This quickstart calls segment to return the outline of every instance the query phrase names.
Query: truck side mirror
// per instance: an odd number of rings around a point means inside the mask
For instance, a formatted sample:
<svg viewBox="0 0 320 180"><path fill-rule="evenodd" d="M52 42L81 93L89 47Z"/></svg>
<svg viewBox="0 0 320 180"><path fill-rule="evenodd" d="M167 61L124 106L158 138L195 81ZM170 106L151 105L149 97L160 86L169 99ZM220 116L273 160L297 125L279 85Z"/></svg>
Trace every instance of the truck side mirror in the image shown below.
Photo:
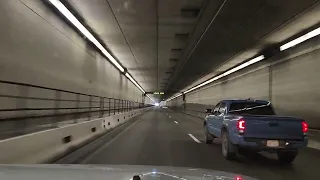
<svg viewBox="0 0 320 180"><path fill-rule="evenodd" d="M206 113L211 113L212 111L212 109L206 109Z"/></svg>

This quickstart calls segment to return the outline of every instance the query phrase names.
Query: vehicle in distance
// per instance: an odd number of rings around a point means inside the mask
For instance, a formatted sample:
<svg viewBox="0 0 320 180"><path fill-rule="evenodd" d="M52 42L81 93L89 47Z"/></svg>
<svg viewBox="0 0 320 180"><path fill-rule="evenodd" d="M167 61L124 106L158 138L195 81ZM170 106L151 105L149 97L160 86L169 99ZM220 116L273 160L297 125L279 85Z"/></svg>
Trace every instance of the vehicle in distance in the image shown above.
<svg viewBox="0 0 320 180"><path fill-rule="evenodd" d="M267 151L273 153L277 153L280 162L291 163L298 154L298 149L306 147L308 142L307 132L308 130L308 124L303 120L297 118L291 117L277 116L270 102L262 100L252 100L225 100L218 103L213 110L209 109L205 111L209 114L205 117L204 126L205 142L208 144L212 143L213 139L217 137L222 139L222 154L227 159L234 159L239 151L249 149L255 151Z"/></svg>

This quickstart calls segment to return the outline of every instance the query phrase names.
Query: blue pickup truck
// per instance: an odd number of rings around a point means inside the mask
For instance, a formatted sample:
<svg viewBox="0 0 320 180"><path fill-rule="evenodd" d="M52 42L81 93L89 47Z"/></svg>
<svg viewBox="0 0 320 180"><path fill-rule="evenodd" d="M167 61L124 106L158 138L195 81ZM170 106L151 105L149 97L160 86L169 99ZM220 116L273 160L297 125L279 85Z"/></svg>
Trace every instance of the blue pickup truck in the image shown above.
<svg viewBox="0 0 320 180"><path fill-rule="evenodd" d="M234 159L239 151L248 149L259 152L260 151L266 151L274 153L277 153L279 161L285 163L291 163L298 154L298 149L306 147L308 142L307 132L309 127L305 121L297 118L291 117L277 116L270 102L262 100L252 100L226 100L219 102L213 109L205 109L208 115L205 117L204 126L205 142L208 144L212 143L214 138L221 138L222 144L222 153L225 158L229 160Z"/></svg>

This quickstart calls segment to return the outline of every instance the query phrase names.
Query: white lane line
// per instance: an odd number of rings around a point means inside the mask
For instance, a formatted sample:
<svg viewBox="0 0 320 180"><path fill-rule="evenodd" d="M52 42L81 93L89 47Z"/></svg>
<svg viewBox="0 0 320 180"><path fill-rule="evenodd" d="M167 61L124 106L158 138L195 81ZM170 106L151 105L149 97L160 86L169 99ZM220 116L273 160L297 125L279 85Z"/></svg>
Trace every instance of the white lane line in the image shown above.
<svg viewBox="0 0 320 180"><path fill-rule="evenodd" d="M191 134L188 134L195 142L200 143L201 143L198 139Z"/></svg>
<svg viewBox="0 0 320 180"><path fill-rule="evenodd" d="M171 118L171 116L168 117Z"/></svg>
<svg viewBox="0 0 320 180"><path fill-rule="evenodd" d="M110 140L107 142L101 147L92 153L90 154L81 161L82 164L89 164L87 163L92 157L96 156L104 150L120 136L124 134L126 132L132 127L136 124L142 120L140 119L138 119L138 120L128 126L118 134ZM113 129L118 128L120 127L116 127ZM111 130L110 132L112 132Z"/></svg>
<svg viewBox="0 0 320 180"><path fill-rule="evenodd" d="M173 121L177 124L179 123L177 121Z"/></svg>

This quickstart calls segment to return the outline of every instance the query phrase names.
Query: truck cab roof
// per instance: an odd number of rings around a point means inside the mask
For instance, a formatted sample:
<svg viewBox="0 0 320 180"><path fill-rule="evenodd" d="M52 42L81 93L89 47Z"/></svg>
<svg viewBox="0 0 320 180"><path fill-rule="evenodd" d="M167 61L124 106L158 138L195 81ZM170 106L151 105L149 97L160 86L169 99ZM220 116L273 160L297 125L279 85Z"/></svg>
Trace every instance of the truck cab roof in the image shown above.
<svg viewBox="0 0 320 180"><path fill-rule="evenodd" d="M229 99L231 100L226 100L220 101L228 104L233 103L240 103L251 102L255 102L263 104L268 104L271 102L266 100L262 100L246 99Z"/></svg>

